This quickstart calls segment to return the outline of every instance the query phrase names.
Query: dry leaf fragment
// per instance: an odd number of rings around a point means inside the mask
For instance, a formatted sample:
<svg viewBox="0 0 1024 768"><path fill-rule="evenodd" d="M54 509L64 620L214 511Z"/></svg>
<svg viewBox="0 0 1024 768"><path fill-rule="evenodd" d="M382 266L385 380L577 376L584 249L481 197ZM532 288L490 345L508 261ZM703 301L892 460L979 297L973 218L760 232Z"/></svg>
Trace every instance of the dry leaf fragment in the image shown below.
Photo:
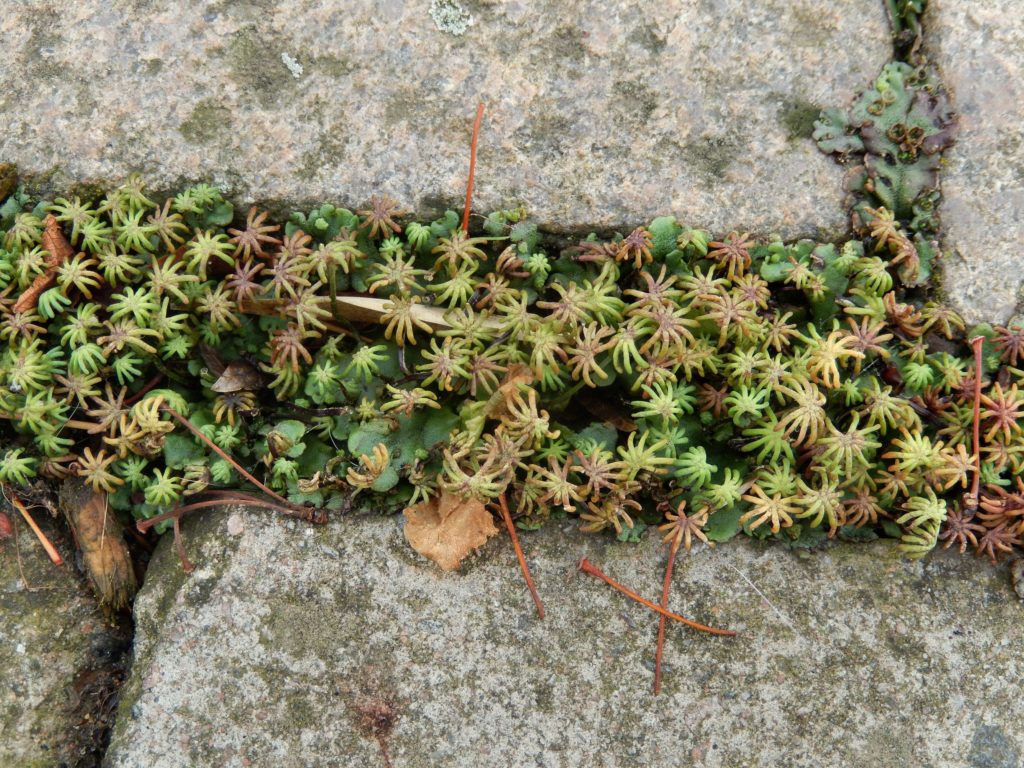
<svg viewBox="0 0 1024 768"><path fill-rule="evenodd" d="M503 378L502 382L489 398L484 411L486 418L500 420L509 415L508 403L519 393L520 385L532 384L535 378L529 367L523 364L512 364Z"/></svg>
<svg viewBox="0 0 1024 768"><path fill-rule="evenodd" d="M62 484L60 496L60 506L72 529L82 554L84 566L101 604L116 611L129 603L137 588L136 578L129 554L123 538L121 525L107 502L106 493L95 493L78 479L69 479Z"/></svg>
<svg viewBox="0 0 1024 768"><path fill-rule="evenodd" d="M264 384L264 378L257 368L247 361L233 361L225 367L219 377L210 388L217 393L232 393L242 391L255 391L261 389Z"/></svg>
<svg viewBox="0 0 1024 768"><path fill-rule="evenodd" d="M66 261L74 255L74 251L65 237L56 219L51 213L44 218L44 230L42 234L42 247L48 254L45 263L45 272L37 276L31 285L24 291L15 304L12 311L16 313L34 310L42 293L55 284L59 267Z"/></svg>
<svg viewBox="0 0 1024 768"><path fill-rule="evenodd" d="M448 492L442 492L439 497L407 508L404 513L407 521L404 530L406 539L416 551L432 560L446 571L455 570L469 553L483 545L487 540L498 533L491 516L480 501L463 498Z"/></svg>

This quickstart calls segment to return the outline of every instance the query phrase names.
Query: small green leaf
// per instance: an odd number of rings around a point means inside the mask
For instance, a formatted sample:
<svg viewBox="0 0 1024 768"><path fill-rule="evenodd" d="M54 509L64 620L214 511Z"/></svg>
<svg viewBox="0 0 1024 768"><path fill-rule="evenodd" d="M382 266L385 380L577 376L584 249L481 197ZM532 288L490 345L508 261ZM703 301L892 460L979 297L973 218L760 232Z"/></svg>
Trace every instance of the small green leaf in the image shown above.
<svg viewBox="0 0 1024 768"><path fill-rule="evenodd" d="M728 508L716 511L709 516L703 530L709 539L714 542L724 542L734 537L740 529L739 520L743 513L742 504L735 504Z"/></svg>
<svg viewBox="0 0 1024 768"><path fill-rule="evenodd" d="M656 217L647 228L652 238L651 252L654 259L660 261L671 252L676 249L676 243L678 236L682 231L682 227L677 222L674 216Z"/></svg>
<svg viewBox="0 0 1024 768"><path fill-rule="evenodd" d="M180 468L188 464L196 462L203 458L206 452L205 447L200 444L190 435L183 435L175 433L171 433L166 436L163 446L163 453L165 464L171 468Z"/></svg>
<svg viewBox="0 0 1024 768"><path fill-rule="evenodd" d="M648 527L642 520L635 520L632 528L624 527L620 533L616 537L618 541L626 543L636 543L640 541Z"/></svg>
<svg viewBox="0 0 1024 768"><path fill-rule="evenodd" d="M883 530L886 536L892 538L899 538L902 536L903 532L899 525L890 520L882 520L881 523Z"/></svg>
<svg viewBox="0 0 1024 768"><path fill-rule="evenodd" d="M850 133L851 127L845 113L841 110L834 108L822 110L819 120L815 121L812 137L817 143L821 151L828 153L849 154L863 152L864 148L861 138L854 133Z"/></svg>

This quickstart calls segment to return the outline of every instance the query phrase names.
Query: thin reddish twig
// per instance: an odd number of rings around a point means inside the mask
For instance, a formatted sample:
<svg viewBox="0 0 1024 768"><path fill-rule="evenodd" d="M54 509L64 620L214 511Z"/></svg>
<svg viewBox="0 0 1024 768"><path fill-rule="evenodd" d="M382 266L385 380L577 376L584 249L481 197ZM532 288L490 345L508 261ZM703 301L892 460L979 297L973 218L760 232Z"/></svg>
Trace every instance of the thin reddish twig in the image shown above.
<svg viewBox="0 0 1024 768"><path fill-rule="evenodd" d="M258 480L198 429L175 410L164 403L162 410L168 413L220 456L227 461L243 476L265 493L278 501L284 506L294 509L296 506Z"/></svg>
<svg viewBox="0 0 1024 768"><path fill-rule="evenodd" d="M474 178L478 137L485 106L483 102L479 102L478 106L472 134L470 161L465 204L462 226L463 232L468 233L469 218Z"/></svg>
<svg viewBox="0 0 1024 768"><path fill-rule="evenodd" d="M535 605L539 618L543 619L545 615L545 610L534 584L517 535L508 507L504 492L498 498L500 511L506 527L508 531L522 572Z"/></svg>
<svg viewBox="0 0 1024 768"><path fill-rule="evenodd" d="M183 571L188 574L194 571L195 566L189 559L186 552L180 530L180 516L174 518L173 528L174 542L175 549L181 563Z"/></svg>
<svg viewBox="0 0 1024 768"><path fill-rule="evenodd" d="M973 409L973 448L975 465L971 491L971 504L975 509L979 502L980 483L981 477L980 442L980 404L982 384L982 349L985 339L981 336L977 336L971 339L971 344L974 352L975 366L974 396Z"/></svg>
<svg viewBox="0 0 1024 768"><path fill-rule="evenodd" d="M25 506L15 494L12 492L8 498L11 502L18 510L41 543L49 558L57 566L63 565L63 559L52 543L39 527Z"/></svg>
<svg viewBox="0 0 1024 768"><path fill-rule="evenodd" d="M287 516L296 518L312 524L321 525L328 523L327 511L321 508L303 505L290 504L286 507L256 497L241 491L236 491L209 489L202 493L204 499L218 499L222 501L273 509Z"/></svg>
<svg viewBox="0 0 1024 768"><path fill-rule="evenodd" d="M157 385L163 378L163 373L157 373L136 393L124 401L124 405L127 406L133 404L142 398Z"/></svg>
<svg viewBox="0 0 1024 768"><path fill-rule="evenodd" d="M665 572L661 601L660 606L667 610L673 568L680 542L680 536L673 536ZM660 694L661 672L661 666L667 617L663 614L659 618L659 624L657 641L653 690L655 695Z"/></svg>
<svg viewBox="0 0 1024 768"><path fill-rule="evenodd" d="M180 506L170 511L136 522L136 529L143 533L156 525L167 520L174 519L176 520L190 512L216 507L223 507L226 502L236 502L257 507L271 509L292 516L296 516L296 511L290 508L283 508L276 503L245 497L228 496L224 495L214 499L196 502Z"/></svg>
<svg viewBox="0 0 1024 768"><path fill-rule="evenodd" d="M600 579L627 596L661 615L684 624L698 630L721 636L734 636L738 633L731 630L716 628L701 624L669 611L617 582L605 574L598 568L589 562L587 558L583 558L579 564L579 569L585 573Z"/></svg>

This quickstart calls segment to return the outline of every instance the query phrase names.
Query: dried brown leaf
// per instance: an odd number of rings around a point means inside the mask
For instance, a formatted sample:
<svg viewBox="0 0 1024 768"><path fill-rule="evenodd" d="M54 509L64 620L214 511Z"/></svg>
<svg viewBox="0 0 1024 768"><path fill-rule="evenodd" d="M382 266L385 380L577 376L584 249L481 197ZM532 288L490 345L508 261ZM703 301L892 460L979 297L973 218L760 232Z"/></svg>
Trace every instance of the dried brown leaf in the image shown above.
<svg viewBox="0 0 1024 768"><path fill-rule="evenodd" d="M44 230L42 236L42 245L48 254L45 264L47 270L42 274L37 276L29 287L24 291L15 304L12 311L16 313L34 310L42 293L55 284L59 266L73 256L74 252L63 233L58 222L52 214L48 214L44 220Z"/></svg>
<svg viewBox="0 0 1024 768"><path fill-rule="evenodd" d="M498 533L492 517L481 502L464 498L442 491L441 496L405 509L406 524L404 530L406 539L416 551L432 560L446 571L455 570L469 553L483 545L487 540Z"/></svg>
<svg viewBox="0 0 1024 768"><path fill-rule="evenodd" d="M199 343L198 348L199 352L208 370L213 376L220 377L223 373L226 365L214 348L204 343Z"/></svg>
<svg viewBox="0 0 1024 768"><path fill-rule="evenodd" d="M51 213L44 218L44 230L42 234L42 247L49 254L46 263L48 268L56 268L74 255L74 251L64 235L58 221Z"/></svg>
<svg viewBox="0 0 1024 768"><path fill-rule="evenodd" d="M508 405L519 391L520 384L530 385L535 378L530 368L523 364L515 364L510 366L502 382L491 395L484 410L485 418L500 420L509 414Z"/></svg>
<svg viewBox="0 0 1024 768"><path fill-rule="evenodd" d="M106 494L93 492L82 482L76 478L65 481L61 488L60 506L72 528L83 557L84 566L96 593L102 605L117 610L127 605L135 593L137 584L131 560L123 538L121 525L107 501Z"/></svg>
<svg viewBox="0 0 1024 768"><path fill-rule="evenodd" d="M219 393L232 393L242 391L255 391L261 389L264 384L264 378L256 367L246 361L235 361L228 364L218 378L211 387L212 391Z"/></svg>

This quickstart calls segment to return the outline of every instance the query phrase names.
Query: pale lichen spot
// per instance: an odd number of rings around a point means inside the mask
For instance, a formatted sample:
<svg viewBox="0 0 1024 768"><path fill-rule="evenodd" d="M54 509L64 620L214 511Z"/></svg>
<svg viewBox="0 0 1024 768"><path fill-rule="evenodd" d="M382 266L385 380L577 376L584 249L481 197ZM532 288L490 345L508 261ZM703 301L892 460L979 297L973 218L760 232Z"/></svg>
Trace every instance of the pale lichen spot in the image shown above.
<svg viewBox="0 0 1024 768"><path fill-rule="evenodd" d="M440 31L459 36L463 35L474 22L473 16L455 0L432 0L429 13L436 27Z"/></svg>

